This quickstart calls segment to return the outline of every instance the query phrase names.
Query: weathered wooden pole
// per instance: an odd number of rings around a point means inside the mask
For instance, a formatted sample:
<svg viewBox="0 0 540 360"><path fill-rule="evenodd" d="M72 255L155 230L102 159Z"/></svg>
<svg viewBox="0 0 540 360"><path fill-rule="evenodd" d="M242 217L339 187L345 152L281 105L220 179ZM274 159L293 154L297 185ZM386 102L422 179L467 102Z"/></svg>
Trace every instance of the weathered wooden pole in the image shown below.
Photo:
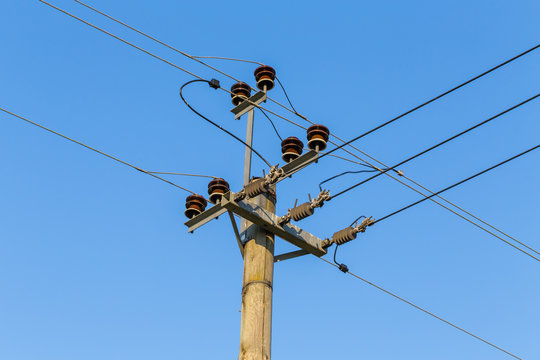
<svg viewBox="0 0 540 360"><path fill-rule="evenodd" d="M244 268L242 294L240 349L239 360L271 360L271 332L274 254L274 234L267 232L262 227L246 221L247 237L244 248ZM268 191L249 200L251 202L273 213L275 212L275 186Z"/></svg>

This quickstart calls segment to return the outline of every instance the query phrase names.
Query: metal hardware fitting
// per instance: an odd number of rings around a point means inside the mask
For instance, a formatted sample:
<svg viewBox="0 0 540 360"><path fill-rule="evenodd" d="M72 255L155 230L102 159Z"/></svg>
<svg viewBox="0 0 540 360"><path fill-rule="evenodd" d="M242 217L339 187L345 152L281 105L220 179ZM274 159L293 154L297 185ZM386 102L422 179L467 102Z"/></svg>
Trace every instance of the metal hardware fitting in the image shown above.
<svg viewBox="0 0 540 360"><path fill-rule="evenodd" d="M331 239L325 239L323 242L323 247L327 248L333 244L340 245L354 240L359 232L365 232L368 226L372 225L376 221L371 217L364 219L360 224L354 227L350 226L344 229L340 230L333 234Z"/></svg>
<svg viewBox="0 0 540 360"><path fill-rule="evenodd" d="M310 197L310 202L304 203L298 206L293 207L292 209L288 209L288 213L280 218L280 224L284 224L289 222L292 220L299 221L310 216L314 214L314 209L318 208L323 206L325 201L327 201L331 198L329 190L322 190L316 198L312 199Z"/></svg>
<svg viewBox="0 0 540 360"><path fill-rule="evenodd" d="M268 190L268 186L274 184L281 178L284 176L284 172L282 168L278 168L279 164L271 167L268 174L261 178L253 180L249 184L245 185L243 189L237 194L235 200L240 200L246 198L244 197L252 198L265 192Z"/></svg>

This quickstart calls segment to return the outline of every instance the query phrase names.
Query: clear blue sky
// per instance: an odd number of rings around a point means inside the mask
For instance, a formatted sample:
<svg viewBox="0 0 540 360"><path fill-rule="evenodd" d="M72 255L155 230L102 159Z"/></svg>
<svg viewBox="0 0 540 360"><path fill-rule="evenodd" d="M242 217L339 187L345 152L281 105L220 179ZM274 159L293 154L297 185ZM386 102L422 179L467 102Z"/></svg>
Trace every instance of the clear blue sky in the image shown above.
<svg viewBox="0 0 540 360"><path fill-rule="evenodd" d="M2 113L0 139L3 175L0 179L0 354L2 360L235 359L238 353L242 263L228 218L220 218L191 235L185 231L183 210L186 193ZM495 1L267 2L91 0L91 4L189 53L255 59L275 67L297 109L344 138L351 138L539 42L539 1ZM0 4L1 58L1 106L149 170L201 173L225 177L236 191L241 188L244 147L192 114L178 98L178 87L192 77L35 1L4 1ZM340 250L339 257L353 271L526 359L539 359L540 315L540 264L433 203L426 202L373 227ZM374 289L311 256L275 264L273 359L509 359L506 355ZM363 150L390 165L538 93L540 50L356 143ZM539 143L540 102L535 101L401 168L409 176L435 191ZM448 198L532 246L540 247L538 220L540 153L534 152L445 194ZM360 215L380 217L419 198L414 192L382 176L327 204L300 225L319 237L328 237ZM277 212L282 215L295 201L316 194L320 180L357 166L329 157L278 186ZM58 5L204 77L220 79L225 88L233 84L230 80L116 25L69 0L55 0ZM196 84L185 92L193 105L241 137L245 135L245 121L233 121L228 95ZM255 146L274 163L281 161L279 141L263 117L256 117ZM253 65L212 61L217 66L253 84ZM202 194L206 190L206 179L170 178ZM276 118L281 134L305 139L304 132ZM329 184L333 193L365 177L353 175ZM276 253L291 249L279 239ZM255 160L255 172L260 173L264 164ZM270 95L284 102L277 88ZM274 105L267 104L274 111L291 116Z"/></svg>

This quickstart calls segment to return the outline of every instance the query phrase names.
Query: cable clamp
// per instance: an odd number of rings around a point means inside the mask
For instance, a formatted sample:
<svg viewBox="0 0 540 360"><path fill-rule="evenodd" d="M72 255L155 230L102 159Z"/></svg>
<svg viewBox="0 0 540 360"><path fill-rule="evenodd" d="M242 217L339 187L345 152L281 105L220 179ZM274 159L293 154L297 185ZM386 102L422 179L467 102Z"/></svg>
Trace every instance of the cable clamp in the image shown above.
<svg viewBox="0 0 540 360"><path fill-rule="evenodd" d="M285 175L283 168L279 168L279 164L276 164L270 168L269 172L265 177L265 183L266 185L270 185L274 184L281 178Z"/></svg>
<svg viewBox="0 0 540 360"><path fill-rule="evenodd" d="M220 88L220 84L219 80L212 78L214 79L211 79L208 83L210 87L214 89L218 89Z"/></svg>
<svg viewBox="0 0 540 360"><path fill-rule="evenodd" d="M371 216L369 217L364 219L360 224L361 225L356 226L355 229L358 232L362 232L362 233L366 231L367 227L373 225L373 224L375 221Z"/></svg>

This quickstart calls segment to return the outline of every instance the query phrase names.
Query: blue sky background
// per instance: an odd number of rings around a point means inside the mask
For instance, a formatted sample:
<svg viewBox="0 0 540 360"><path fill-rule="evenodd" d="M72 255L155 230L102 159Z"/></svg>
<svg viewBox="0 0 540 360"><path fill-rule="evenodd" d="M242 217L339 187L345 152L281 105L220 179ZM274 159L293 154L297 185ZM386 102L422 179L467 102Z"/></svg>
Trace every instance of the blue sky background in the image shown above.
<svg viewBox="0 0 540 360"><path fill-rule="evenodd" d="M234 359L238 353L242 263L228 218L222 218L188 235L183 213L185 193L2 113L0 139L3 174L0 180L0 358L13 360ZM254 59L275 67L297 109L343 138L353 137L528 48L539 42L538 1L523 1L239 2L117 1L93 0L91 4L189 53ZM35 1L5 1L0 4L1 58L1 106L148 170L202 173L225 177L237 191L241 185L244 147L192 114L178 98L178 87L192 77ZM433 203L426 202L376 225L340 250L339 257L351 270L526 359L539 359L540 264ZM272 356L276 359L509 359L506 355L346 275L311 256L275 264ZM358 147L390 165L538 93L540 50L356 143ZM401 168L409 176L435 191L538 144L540 104L537 100ZM538 249L539 152L532 153L447 193L446 197ZM380 217L419 198L418 194L382 176L329 203L299 225L314 234L326 238L361 214ZM295 201L317 193L320 180L342 171L356 169L355 165L329 157L279 185L277 212L282 215ZM232 81L109 21L68 0L56 0L56 4L206 78L217 77L227 89ZM228 94L195 84L185 92L194 106L243 138L246 121L233 121ZM266 120L258 114L255 132L255 147L274 163L281 161L279 142ZM253 65L213 60L212 64L253 84ZM170 178L197 192L206 192L206 179ZM281 135L305 138L304 132L276 118ZM353 175L328 185L334 193L364 177ZM278 239L276 253L292 249ZM284 103L284 96L276 88L270 95ZM292 115L269 103L268 107L292 119ZM255 172L259 174L264 164L254 161Z"/></svg>

